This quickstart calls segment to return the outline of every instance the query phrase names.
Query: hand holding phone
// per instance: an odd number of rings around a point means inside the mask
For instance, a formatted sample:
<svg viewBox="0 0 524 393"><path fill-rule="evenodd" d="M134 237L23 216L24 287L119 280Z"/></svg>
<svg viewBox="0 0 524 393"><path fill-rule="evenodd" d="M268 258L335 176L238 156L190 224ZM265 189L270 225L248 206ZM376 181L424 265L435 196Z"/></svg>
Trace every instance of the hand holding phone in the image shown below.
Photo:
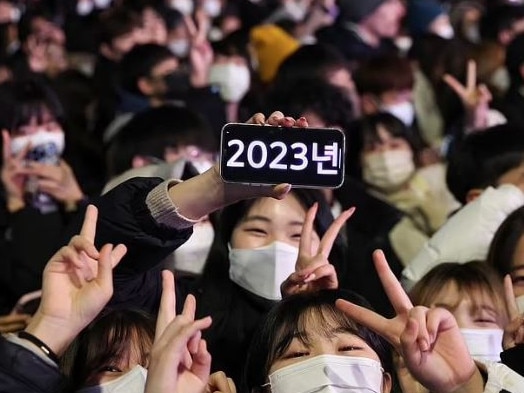
<svg viewBox="0 0 524 393"><path fill-rule="evenodd" d="M258 185L271 185L283 183L289 183L295 186L306 188L336 188L342 185L344 177L345 134L340 130L335 128L307 128L272 126L264 126L245 124L231 123L225 125L222 130L221 140L220 175L225 182Z"/></svg>

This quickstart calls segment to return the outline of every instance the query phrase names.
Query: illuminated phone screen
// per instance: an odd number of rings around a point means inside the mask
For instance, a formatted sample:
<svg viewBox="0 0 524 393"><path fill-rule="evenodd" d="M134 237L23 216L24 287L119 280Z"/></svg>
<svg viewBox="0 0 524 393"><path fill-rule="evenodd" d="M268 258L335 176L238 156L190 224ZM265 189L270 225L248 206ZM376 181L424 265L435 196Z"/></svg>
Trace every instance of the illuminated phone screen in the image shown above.
<svg viewBox="0 0 524 393"><path fill-rule="evenodd" d="M341 130L333 128L320 129L316 128L293 128L230 123L223 127L221 138L221 147L220 170L222 178L227 182L250 184L270 184L289 183L295 186L321 188L337 188L342 184L344 177L345 136Z"/></svg>

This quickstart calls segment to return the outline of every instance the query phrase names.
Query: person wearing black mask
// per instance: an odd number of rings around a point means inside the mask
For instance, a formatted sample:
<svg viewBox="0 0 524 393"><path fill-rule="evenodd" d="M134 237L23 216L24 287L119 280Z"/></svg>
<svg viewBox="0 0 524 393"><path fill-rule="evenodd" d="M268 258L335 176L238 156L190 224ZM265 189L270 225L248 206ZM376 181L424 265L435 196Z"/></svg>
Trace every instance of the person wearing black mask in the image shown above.
<svg viewBox="0 0 524 393"><path fill-rule="evenodd" d="M179 61L167 47L155 44L137 45L127 54L123 58L120 64L119 77L117 115L104 132L104 142L108 143L135 114L151 107L157 107L168 104L190 107L203 115L211 125L219 122L223 124L220 114L225 118L224 105L218 94L206 86L195 86L192 75L191 70ZM199 96L199 103L194 97Z"/></svg>

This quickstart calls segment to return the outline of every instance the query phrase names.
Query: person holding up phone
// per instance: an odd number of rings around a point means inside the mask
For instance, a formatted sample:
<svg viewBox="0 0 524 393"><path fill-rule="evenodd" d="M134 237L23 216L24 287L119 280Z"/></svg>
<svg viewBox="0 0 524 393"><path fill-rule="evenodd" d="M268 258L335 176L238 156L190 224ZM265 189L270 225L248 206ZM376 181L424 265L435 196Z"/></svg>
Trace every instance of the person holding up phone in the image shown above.
<svg viewBox="0 0 524 393"><path fill-rule="evenodd" d="M53 92L41 82L34 80L27 80L5 85L0 92L0 129L2 133L2 152L1 185L3 189L3 197L2 208L5 212L6 222L2 224L2 247L4 247L1 280L5 281L5 285L1 285L6 306L5 311L9 311L20 297L25 293L40 289L42 271L45 263L55 250L70 212L75 211L78 204L84 201L84 195L71 168L62 158L65 145L65 137L61 122L61 108ZM32 240L32 247L27 247L27 238Z"/></svg>
<svg viewBox="0 0 524 393"><path fill-rule="evenodd" d="M108 306L115 308L126 308L130 306L154 313L158 308L161 285L161 261L190 237L192 226L202 217L221 209L214 241L207 259L202 278L193 284L177 276L177 297L181 305L188 294L194 294L197 299L197 317L210 314L215 323L203 334L213 359L212 371L222 370L238 384L247 347L259 320L281 297L281 284L293 273L299 273L287 282L284 289L289 293L304 289L316 290L316 285L337 286L335 272L341 275L345 265L345 242L337 233L352 212L346 211L335 222L319 190L291 190L291 184L265 185L257 186L223 182L217 165L203 173L183 182L172 180L163 182L155 178L135 178L123 183L93 202L100 210L99 230L96 242L124 243L129 247L127 256L115 273L115 295ZM295 120L276 112L266 120L263 114L254 115L249 122L264 130L263 124L305 128L308 122L303 118ZM312 228L309 246L300 244L301 232L307 221ZM306 220L307 212L318 199L318 212Z"/></svg>

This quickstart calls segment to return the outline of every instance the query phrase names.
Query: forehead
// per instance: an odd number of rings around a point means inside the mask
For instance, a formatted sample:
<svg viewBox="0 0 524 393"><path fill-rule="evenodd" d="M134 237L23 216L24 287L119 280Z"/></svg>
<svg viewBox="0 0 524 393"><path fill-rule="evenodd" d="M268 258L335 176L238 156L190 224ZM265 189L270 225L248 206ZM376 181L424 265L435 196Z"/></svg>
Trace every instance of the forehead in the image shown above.
<svg viewBox="0 0 524 393"><path fill-rule="evenodd" d="M451 281L443 286L440 291L436 293L434 298L431 302L433 305L438 303L453 307L457 306L461 303L473 306L480 306L495 307L495 302L490 295L487 290L480 287L474 288L462 288L461 291L455 281Z"/></svg>
<svg viewBox="0 0 524 393"><path fill-rule="evenodd" d="M297 220L303 221L305 217L306 211L305 209L296 197L292 194L288 194L284 199L278 200L271 198L260 198L251 206L246 215L246 220L253 216L257 216L264 217L274 222L285 222Z"/></svg>

